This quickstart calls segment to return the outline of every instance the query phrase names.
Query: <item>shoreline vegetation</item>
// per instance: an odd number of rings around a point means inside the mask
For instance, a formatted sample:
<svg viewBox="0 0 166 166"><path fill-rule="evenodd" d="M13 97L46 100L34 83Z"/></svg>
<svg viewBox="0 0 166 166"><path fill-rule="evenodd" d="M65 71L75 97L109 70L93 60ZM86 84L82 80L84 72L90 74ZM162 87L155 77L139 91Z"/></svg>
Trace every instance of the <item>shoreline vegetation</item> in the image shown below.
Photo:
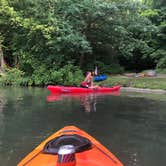
<svg viewBox="0 0 166 166"><path fill-rule="evenodd" d="M103 86L111 87L112 86L119 85L123 88L120 89L123 91L132 92L159 93L165 94L166 92L166 74L157 74L156 76L150 77L133 77L127 76L123 74L124 75L117 74L119 75L108 75L107 79L103 81L97 82L95 82L96 85ZM26 87L30 86L35 87L45 87L49 84L38 85L28 84L26 82L27 79L29 82L29 79L22 77L11 75L11 74L9 79L6 75L1 75L0 78L0 86L22 86ZM79 82L81 82L81 78L79 78L78 82L76 85L72 83L73 84L68 84L69 87L70 86L79 86ZM56 84L56 83L53 85L67 85L66 83Z"/></svg>
<svg viewBox="0 0 166 166"><path fill-rule="evenodd" d="M103 86L108 86L121 85L122 87L121 89L125 91L143 92L150 93L166 93L166 75L161 75L159 74L158 76L150 77L137 77L139 78L132 77L128 77L121 75L117 75L109 76L108 79L98 83L98 85Z"/></svg>
<svg viewBox="0 0 166 166"><path fill-rule="evenodd" d="M121 90L127 92L135 92L148 93L153 93L162 94L166 94L166 90L156 89L146 89L140 88L126 87L122 87Z"/></svg>
<svg viewBox="0 0 166 166"><path fill-rule="evenodd" d="M142 1L126 0L128 1L85 0L81 1L71 0L53 0L49 1L37 0L25 0L21 3L17 0L0 0L0 86L5 86L44 87L50 85L79 86L81 81L84 80L87 71L93 71L97 68L100 74L106 74L109 78L102 82L94 82L102 86L109 86L120 85L123 87L129 87L147 89L157 89L166 90L166 77L158 77L161 73L166 74L166 49L165 45L166 41L166 23L165 18L166 8L164 0L155 1L155 0ZM148 77L148 73L154 77ZM137 72L135 73L125 73L127 72Z"/></svg>

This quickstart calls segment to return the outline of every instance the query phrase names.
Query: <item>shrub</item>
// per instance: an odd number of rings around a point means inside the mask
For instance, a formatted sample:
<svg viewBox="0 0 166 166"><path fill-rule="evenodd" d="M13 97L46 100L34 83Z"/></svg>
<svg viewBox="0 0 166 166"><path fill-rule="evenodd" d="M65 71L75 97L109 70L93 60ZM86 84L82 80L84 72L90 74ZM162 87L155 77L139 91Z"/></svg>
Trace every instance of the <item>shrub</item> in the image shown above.
<svg viewBox="0 0 166 166"><path fill-rule="evenodd" d="M120 74L124 73L124 68L118 64L113 64L109 67L111 68L110 71L111 74Z"/></svg>
<svg viewBox="0 0 166 166"><path fill-rule="evenodd" d="M80 67L74 66L70 63L64 66L65 67L58 69L60 70L52 71L51 73L52 83L56 84L71 85L79 85L80 83L83 79L83 74L81 70L78 68Z"/></svg>
<svg viewBox="0 0 166 166"><path fill-rule="evenodd" d="M17 86L22 84L23 76L24 76L24 72L16 68L12 68L10 69L6 69L6 71L5 75L2 76L1 79L0 83L3 85L15 85Z"/></svg>
<svg viewBox="0 0 166 166"><path fill-rule="evenodd" d="M124 68L120 66L120 65L116 63L117 64L111 64L107 65L109 64L104 64L104 63L100 61L96 61L92 64L88 64L85 69L87 70L85 71L90 71L94 70L94 67L97 66L98 68L98 73L101 74L120 74L124 72Z"/></svg>
<svg viewBox="0 0 166 166"><path fill-rule="evenodd" d="M79 85L82 79L83 79L83 75L81 70L76 66L74 66L70 63L58 69L47 69L47 67L43 65L44 66L39 66L33 73L32 77L32 81L34 85L41 86L51 84L69 85Z"/></svg>
<svg viewBox="0 0 166 166"><path fill-rule="evenodd" d="M157 65L157 68L160 69L165 69L166 71L166 56L164 56L164 57L160 59Z"/></svg>
<svg viewBox="0 0 166 166"><path fill-rule="evenodd" d="M50 69L49 71L45 65L40 65L42 66L37 67L34 71L32 75L31 85L32 84L33 84L37 86L41 86L46 85L51 83Z"/></svg>

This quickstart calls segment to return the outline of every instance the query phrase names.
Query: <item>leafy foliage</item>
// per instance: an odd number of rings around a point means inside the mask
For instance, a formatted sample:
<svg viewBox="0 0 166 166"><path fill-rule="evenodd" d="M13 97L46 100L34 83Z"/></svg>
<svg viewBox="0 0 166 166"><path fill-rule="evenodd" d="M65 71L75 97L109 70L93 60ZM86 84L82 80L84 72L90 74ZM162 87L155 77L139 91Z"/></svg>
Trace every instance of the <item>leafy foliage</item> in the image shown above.
<svg viewBox="0 0 166 166"><path fill-rule="evenodd" d="M34 72L32 76L32 79L35 85L42 85L55 84L72 85L79 85L82 79L83 79L83 75L81 71L78 67L74 66L70 63L64 66L64 67L57 70L46 70L46 67L44 65L37 68Z"/></svg>
<svg viewBox="0 0 166 166"><path fill-rule="evenodd" d="M23 78L24 74L25 73L21 71L16 68L11 68L13 69L6 69L6 71L7 71L5 75L1 76L0 81L1 84L8 85L12 85L16 86L21 85Z"/></svg>
<svg viewBox="0 0 166 166"><path fill-rule="evenodd" d="M163 0L157 2L150 0L140 3L132 1L113 0L115 1L97 0L93 1L89 0L84 0L80 1L74 0L26 0L22 1L18 0L0 0L0 34L4 39L2 43L4 46L4 57L11 67L17 67L25 73L25 77L24 84L33 85L43 85L52 83L69 85L74 84L78 84L82 77L82 72L88 69L92 70L97 63L102 72L122 73L123 69L132 70L141 70L149 68L165 68L165 46L166 24L165 22L166 14Z"/></svg>

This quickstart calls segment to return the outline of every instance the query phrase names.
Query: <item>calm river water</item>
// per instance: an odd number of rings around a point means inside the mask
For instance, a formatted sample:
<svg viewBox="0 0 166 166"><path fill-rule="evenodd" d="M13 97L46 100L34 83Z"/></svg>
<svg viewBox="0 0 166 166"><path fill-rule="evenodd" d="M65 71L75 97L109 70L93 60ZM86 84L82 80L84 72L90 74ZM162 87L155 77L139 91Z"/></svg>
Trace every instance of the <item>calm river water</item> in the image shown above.
<svg viewBox="0 0 166 166"><path fill-rule="evenodd" d="M43 140L51 134L63 127L67 125L74 125L84 130L96 138L121 160L125 166L166 166L166 95L122 92L119 94L102 94L76 95L72 96L68 95L54 96L50 96L46 88L16 88L6 87L0 89L0 165L5 166L14 166L27 154Z"/></svg>

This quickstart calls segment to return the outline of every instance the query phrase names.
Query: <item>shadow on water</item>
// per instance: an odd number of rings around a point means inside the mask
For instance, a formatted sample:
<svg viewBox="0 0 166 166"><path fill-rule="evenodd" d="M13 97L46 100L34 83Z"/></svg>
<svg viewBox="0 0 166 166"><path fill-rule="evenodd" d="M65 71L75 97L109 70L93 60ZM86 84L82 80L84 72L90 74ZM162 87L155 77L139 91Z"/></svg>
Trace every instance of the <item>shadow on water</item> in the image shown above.
<svg viewBox="0 0 166 166"><path fill-rule="evenodd" d="M5 166L11 166L16 165L21 158L22 158L41 142L44 139L59 129L67 125L75 125L95 137L121 160L125 166L165 166L166 162L165 154L166 150L165 146L166 144L166 101L164 96L152 94L147 96L139 93L123 93L116 95L107 94L57 95L48 95L47 89L35 88L0 88L0 163Z"/></svg>

